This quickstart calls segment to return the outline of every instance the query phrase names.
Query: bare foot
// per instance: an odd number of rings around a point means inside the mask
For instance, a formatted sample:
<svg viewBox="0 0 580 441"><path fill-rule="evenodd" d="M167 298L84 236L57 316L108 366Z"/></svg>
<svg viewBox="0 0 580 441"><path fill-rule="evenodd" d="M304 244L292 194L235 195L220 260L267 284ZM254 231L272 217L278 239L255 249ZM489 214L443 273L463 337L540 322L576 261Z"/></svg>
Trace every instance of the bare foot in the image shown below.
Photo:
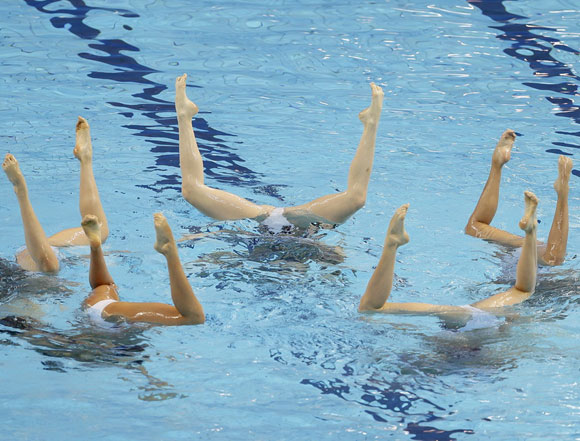
<svg viewBox="0 0 580 441"><path fill-rule="evenodd" d="M187 74L183 74L182 76L176 78L175 86L176 88L176 92L175 105L178 116L183 117L191 118L198 113L198 108L196 104L190 101L186 94L186 84Z"/></svg>
<svg viewBox="0 0 580 441"><path fill-rule="evenodd" d="M83 230L89 241L90 247L96 247L101 246L101 230L99 221L97 217L93 215L86 215L82 220L81 225Z"/></svg>
<svg viewBox="0 0 580 441"><path fill-rule="evenodd" d="M572 168L573 162L571 158L567 156L561 155L558 162L558 176L554 184L554 188L558 195L562 193L567 192L569 188L569 180Z"/></svg>
<svg viewBox="0 0 580 441"><path fill-rule="evenodd" d="M404 204L396 210L391 220L388 228L386 237L385 242L385 246L401 246L409 242L410 239L404 227L404 221L410 204Z"/></svg>
<svg viewBox="0 0 580 441"><path fill-rule="evenodd" d="M17 193L20 191L26 191L26 183L23 175L19 167L19 163L13 155L8 153L5 158L2 164L2 167L8 178L14 187L14 191Z"/></svg>
<svg viewBox="0 0 580 441"><path fill-rule="evenodd" d="M73 150L74 155L79 161L84 162L92 161L92 145L90 135L90 127L87 121L83 117L79 116L76 126L76 139L75 146Z"/></svg>
<svg viewBox="0 0 580 441"><path fill-rule="evenodd" d="M372 93L371 105L359 113L359 118L363 124L378 124L380 117L383 103L384 93L381 87L372 83L370 84Z"/></svg>
<svg viewBox="0 0 580 441"><path fill-rule="evenodd" d="M499 140L492 155L492 164L502 167L506 163L510 160L512 147L516 138L516 135L514 131L508 128L502 135Z"/></svg>
<svg viewBox="0 0 580 441"><path fill-rule="evenodd" d="M155 250L162 254L166 254L176 247L175 241L170 227L165 217L162 213L154 213L154 224L156 232L156 241L154 245Z"/></svg>
<svg viewBox="0 0 580 441"><path fill-rule="evenodd" d="M519 223L519 227L527 233L531 232L532 230L536 228L537 223L536 216L536 210L538 203L538 199L535 194L530 191L524 191L525 199L525 208L524 215Z"/></svg>

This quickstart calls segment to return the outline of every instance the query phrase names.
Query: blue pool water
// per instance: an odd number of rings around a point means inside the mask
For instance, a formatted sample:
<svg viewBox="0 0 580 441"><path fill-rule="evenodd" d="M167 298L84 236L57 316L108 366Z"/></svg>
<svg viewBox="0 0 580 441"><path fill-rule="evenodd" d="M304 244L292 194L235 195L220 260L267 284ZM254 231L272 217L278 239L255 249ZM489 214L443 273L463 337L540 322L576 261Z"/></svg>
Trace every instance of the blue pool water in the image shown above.
<svg viewBox="0 0 580 441"><path fill-rule="evenodd" d="M186 272L208 315L205 326L173 328L155 327L112 332L92 326L78 306L89 291L87 249L62 249L59 276L32 275L2 268L0 315L14 317L0 323L0 439L171 440L323 440L580 439L580 301L578 252L580 243L578 61L580 46L580 10L574 0L525 1L486 0L325 2L312 0L236 2L132 0L40 1L0 2L0 136L4 152L14 152L26 176L33 205L48 235L78 224L78 165L72 155L76 115L86 116L92 127L95 172L112 231L105 250L111 271L125 300L169 301L165 261L153 251L153 211L164 211L177 235L212 232L179 247ZM511 161L505 168L496 226L516 233L522 210L522 192L530 188L539 196L539 236L546 239L557 199L552 188L559 154L570 155L576 162L570 190L570 231L565 265L540 270L536 295L515 309L518 319L490 328L459 333L443 329L435 318L359 315L355 309L380 253L388 219L399 204L411 202L406 224L412 242L400 250L392 300L466 304L511 286L517 254L464 235L462 230L487 178L490 153L503 130L510 127L519 133ZM385 100L367 205L341 227L320 233L317 241L264 237L252 221L216 222L200 214L181 198L173 83L176 75L189 73L189 94L202 110L194 123L205 163L208 184L268 205L293 205L345 188L347 171L362 129L356 114L369 104L371 80L385 88ZM7 265L24 241L18 207L8 181L2 175L0 214L3 241L0 264ZM340 247L346 258L312 258L323 246Z"/></svg>

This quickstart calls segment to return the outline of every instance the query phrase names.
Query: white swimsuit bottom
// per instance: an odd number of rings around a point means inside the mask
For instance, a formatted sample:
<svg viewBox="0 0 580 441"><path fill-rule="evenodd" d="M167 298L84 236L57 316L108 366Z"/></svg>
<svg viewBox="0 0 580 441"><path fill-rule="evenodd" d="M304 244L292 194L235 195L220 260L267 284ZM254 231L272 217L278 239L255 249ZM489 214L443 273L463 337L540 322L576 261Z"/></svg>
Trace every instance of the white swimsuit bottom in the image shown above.
<svg viewBox="0 0 580 441"><path fill-rule="evenodd" d="M107 327L111 327L116 326L116 323L108 322L102 317L102 313L105 307L112 303L116 302L117 300L110 299L106 299L98 302L93 305L86 310L87 314L89 315L89 319L96 325Z"/></svg>
<svg viewBox="0 0 580 441"><path fill-rule="evenodd" d="M468 331L480 329L489 328L495 327L504 322L496 316L488 312L472 306L470 305L464 305L461 307L468 311L471 315L468 321L464 327L460 328L460 331Z"/></svg>
<svg viewBox="0 0 580 441"><path fill-rule="evenodd" d="M294 228L294 225L287 220L283 213L285 209L279 207L273 209L268 216L262 223L262 224L266 226L274 233L279 233L283 231L284 227Z"/></svg>

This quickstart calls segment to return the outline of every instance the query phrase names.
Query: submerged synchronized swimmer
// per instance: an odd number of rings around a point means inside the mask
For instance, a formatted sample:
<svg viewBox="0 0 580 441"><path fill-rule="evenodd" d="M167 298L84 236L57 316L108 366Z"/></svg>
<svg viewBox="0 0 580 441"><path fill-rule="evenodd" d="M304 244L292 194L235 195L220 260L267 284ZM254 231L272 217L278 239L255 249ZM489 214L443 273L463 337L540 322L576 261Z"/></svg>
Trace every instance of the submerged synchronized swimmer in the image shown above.
<svg viewBox="0 0 580 441"><path fill-rule="evenodd" d="M492 155L491 167L488 179L474 211L470 217L465 230L466 234L492 241L508 246L521 247L525 240L524 238L496 228L490 225L497 211L502 168L504 164L510 160L511 152L516 136L514 130L506 130L502 135ZM559 157L558 176L554 183L554 188L557 194L557 203L547 243L538 243L538 260L541 264L553 266L562 264L565 258L568 234L568 203L569 181L572 168L572 159L563 155Z"/></svg>
<svg viewBox="0 0 580 441"><path fill-rule="evenodd" d="M183 325L202 324L205 320L203 309L188 281L181 264L176 243L169 225L162 213L155 213L154 220L156 235L155 250L166 258L172 299L174 306L162 303L146 302L124 302L119 300L117 288L107 268L102 249L101 230L99 219L93 215L86 215L83 219L81 224L90 246L90 257L89 280L92 291L84 304L95 321L124 319L130 322L139 322L170 325Z"/></svg>
<svg viewBox="0 0 580 441"><path fill-rule="evenodd" d="M363 125L363 132L354 158L351 164L348 176L347 190L343 192L324 196L307 203L292 207L278 208L268 205L258 205L234 194L207 186L204 182L203 161L197 145L191 118L197 114L199 108L186 96L186 73L176 79L176 97L175 101L179 130L179 143L180 165L182 176L182 193L185 199L202 213L217 220L232 220L248 218L267 222L268 217L276 218L275 222L282 222L302 228L308 228L312 223L329 224L342 224L365 204L373 162L376 138L382 107L384 93L380 87L371 82L371 105L359 113L359 118Z"/></svg>
<svg viewBox="0 0 580 441"><path fill-rule="evenodd" d="M63 247L89 244L82 228L70 228L47 237L34 211L29 198L27 185L16 158L10 154L6 154L2 167L11 183L18 200L24 229L26 248L19 252L16 257L18 264L25 270L52 273L59 271L59 261L52 247ZM101 231L103 243L106 239L109 232L107 220L100 199L92 167L92 147L89 124L85 119L79 116L76 126L76 141L73 153L80 163L80 183L79 206L81 215L94 214L98 216L101 222Z"/></svg>
<svg viewBox="0 0 580 441"><path fill-rule="evenodd" d="M47 238L31 205L24 177L14 156L8 153L2 166L13 187L19 203L24 227L26 248L17 254L17 263L25 270L53 273L59 270L59 262L52 246L90 245L89 281L92 291L83 304L95 320L141 322L170 325L199 324L205 321L203 309L188 281L181 264L173 235L165 217L159 213L154 215L156 237L155 249L166 258L173 305L161 303L120 301L115 283L108 271L101 246L108 236L108 224L100 199L92 168L92 149L89 124L80 116L77 123L74 154L80 162L80 210L82 218L81 228L70 228ZM461 306L388 302L392 287L396 250L410 240L404 226L408 203L397 209L389 224L381 257L360 301L359 311L404 314L430 314L446 318L464 318L480 313L500 314L502 307L523 302L534 293L538 260L545 265L559 265L564 261L568 234L568 194L572 160L564 156L559 157L558 176L554 184L558 200L547 244L536 241L536 211L538 200L532 192L525 192L525 213L519 224L526 236L521 237L490 226L497 210L502 166L509 161L515 138L513 130L505 130L493 153L489 177L474 211L465 229L467 234L511 246L522 247L522 252L518 262L515 285L510 289L469 305ZM203 161L196 142L192 121L199 109L186 95L186 74L176 78L176 108L179 130L179 147L183 197L203 214L219 220L252 219L262 222L307 228L312 224L341 224L364 205L373 162L377 131L382 108L383 90L371 82L371 105L358 115L363 125L363 132L348 174L347 191L324 196L302 205L282 208L255 204L239 196L207 186L204 182Z"/></svg>
<svg viewBox="0 0 580 441"><path fill-rule="evenodd" d="M439 316L445 319L468 316L481 311L498 312L498 308L518 304L530 297L534 291L536 282L537 261L536 230L537 222L536 218L537 198L533 193L525 191L525 208L524 215L518 225L525 233L522 246L522 251L517 266L515 285L508 290L466 306L437 305L425 303L400 303L388 302L392 287L396 252L399 247L409 242L409 236L405 230L404 225L408 204L397 209L389 224L382 254L378 265L373 274L361 299L359 306L359 311L364 312L373 311L394 314L430 314Z"/></svg>

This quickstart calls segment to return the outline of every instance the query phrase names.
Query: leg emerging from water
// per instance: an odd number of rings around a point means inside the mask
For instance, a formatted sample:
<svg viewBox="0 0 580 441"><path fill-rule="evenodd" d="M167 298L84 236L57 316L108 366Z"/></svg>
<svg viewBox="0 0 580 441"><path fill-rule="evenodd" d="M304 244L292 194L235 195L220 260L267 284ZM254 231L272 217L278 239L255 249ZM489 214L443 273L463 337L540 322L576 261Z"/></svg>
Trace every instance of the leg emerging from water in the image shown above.
<svg viewBox="0 0 580 441"><path fill-rule="evenodd" d="M390 295L392 288L395 261L397 249L401 246L409 242L409 236L405 230L404 225L404 221L408 210L409 204L405 204L396 210L389 224L383 248L383 251L378 265L373 274L361 299L359 306L359 311L374 310L379 310L384 306Z"/></svg>
<svg viewBox="0 0 580 441"><path fill-rule="evenodd" d="M87 215L82 218L81 227L89 243L90 249L90 258L89 281L90 285L93 290L100 286L107 285L114 285L114 282L108 270L104 257L102 246L102 236L100 220L95 215ZM118 301L118 296L114 299Z"/></svg>
<svg viewBox="0 0 580 441"><path fill-rule="evenodd" d="M541 250L541 254L539 257L540 262L547 265L558 265L564 262L566 252L569 222L568 205L569 179L573 164L571 158L563 155L559 157L558 170L558 176L554 184L554 188L558 196L556 208L547 244Z"/></svg>
<svg viewBox="0 0 580 441"><path fill-rule="evenodd" d="M187 201L207 216L220 220L231 220L247 218L257 218L267 215L274 207L263 205L258 205L236 195L204 185L204 176L203 161L196 140L191 119L198 113L198 107L186 96L186 83L187 75L185 74L176 79L176 97L175 101L179 130L179 143L180 165L182 176L182 194Z"/></svg>
<svg viewBox="0 0 580 441"><path fill-rule="evenodd" d="M60 269L58 259L51 247L44 231L34 212L28 196L28 191L25 179L19 167L18 161L13 155L7 154L3 163L2 167L13 186L16 195L19 203L24 230L25 237L26 249L21 252L17 255L17 261L22 268L29 271L56 272Z"/></svg>
<svg viewBox="0 0 580 441"><path fill-rule="evenodd" d="M520 257L517 265L516 280L514 287L505 292L499 293L481 301L474 303L472 306L482 309L491 309L521 303L532 295L535 289L537 272L537 250L536 233L537 225L536 212L538 201L537 197L531 192L525 191L525 208L524 215L519 224L520 227L525 233L524 241Z"/></svg>
<svg viewBox="0 0 580 441"><path fill-rule="evenodd" d="M404 205L394 215L388 230L382 256L374 273L360 302L359 311L375 311L394 314L429 314L436 315L444 319L464 318L472 314L466 307L446 305L439 305L424 303L393 303L388 301L392 286L393 271L397 245L408 242L408 237L404 231L403 221L406 209ZM536 227L537 226L536 211L538 200L532 192L525 192L525 213L519 224L525 235L522 253L518 262L515 286L507 291L495 295L470 305L477 308L489 310L522 302L531 296L535 289L537 264Z"/></svg>
<svg viewBox="0 0 580 441"><path fill-rule="evenodd" d="M422 303L398 303L388 302L392 287L396 254L398 247L405 244L409 241L409 237L404 227L404 221L409 205L407 204L397 209L391 220L388 228L382 255L362 297L359 306L359 312L380 312L394 314L433 314L448 318L452 314L463 316L468 315L465 309L460 307Z"/></svg>
<svg viewBox="0 0 580 441"><path fill-rule="evenodd" d="M97 186L93 172L92 161L92 144L90 134L90 127L87 121L83 118L79 116L76 126L76 141L73 153L80 163L80 187L79 206L82 219L89 214L95 215L101 223L101 238L103 243L106 241L109 231L107 219L101 203ZM82 228L71 228L57 233L49 238L51 245L62 247L66 246L85 245L90 244Z"/></svg>
<svg viewBox="0 0 580 441"><path fill-rule="evenodd" d="M502 166L509 161L511 154L511 150L516 137L515 131L507 129L502 135L493 152L490 173L487 181L474 211L470 217L465 228L465 233L472 236L495 241L512 246L521 246L523 243L523 238L509 233L491 226L489 226L496 213L498 205Z"/></svg>
<svg viewBox="0 0 580 441"><path fill-rule="evenodd" d="M363 124L363 132L356 153L349 170L347 189L345 192L324 196L302 205L286 208L284 213L291 222L301 224L300 217L307 221L310 217L315 221L323 221L334 224L339 224L344 222L364 205L366 201L367 191L373 164L377 131L381 114L384 94L381 87L371 83L371 106L359 113L359 118Z"/></svg>
<svg viewBox="0 0 580 441"><path fill-rule="evenodd" d="M157 237L155 248L158 252L164 255L167 261L173 305L150 302L127 302L117 301L106 306L103 311L103 318L118 316L123 317L131 322L143 322L170 325L200 324L205 322L204 312L189 283L181 265L176 244L170 228L165 218L161 213L154 214L154 220ZM90 281L93 291L86 303L90 307L100 300L109 299L118 300L112 279L107 271L100 244L99 223L95 216L87 215L83 220L82 227L90 240L91 248L91 258Z"/></svg>

